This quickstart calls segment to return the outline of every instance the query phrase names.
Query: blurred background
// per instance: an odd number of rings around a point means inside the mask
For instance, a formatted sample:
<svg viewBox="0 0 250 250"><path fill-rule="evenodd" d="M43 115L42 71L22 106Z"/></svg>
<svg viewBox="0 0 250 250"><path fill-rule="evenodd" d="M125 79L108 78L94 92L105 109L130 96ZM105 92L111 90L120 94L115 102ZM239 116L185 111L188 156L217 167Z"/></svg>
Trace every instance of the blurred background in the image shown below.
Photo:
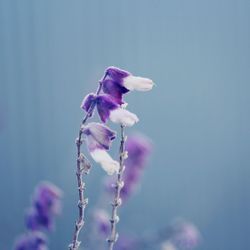
<svg viewBox="0 0 250 250"><path fill-rule="evenodd" d="M76 217L75 139L83 113L79 107L84 95L94 90L106 67L113 65L126 69L134 74L151 78L158 84L150 93L130 93L126 99L129 103L129 109L140 117L140 123L127 132L138 130L150 137L154 144L153 154L143 177L140 191L122 208L119 229L139 234L145 231L165 227L173 218L181 216L197 225L203 237L199 250L245 250L250 249L250 171L249 167L250 159L250 67L250 2L246 0L181 0L95 1L74 0L34 1L0 0L0 195L1 199L0 216L0 249L11 249L15 237L24 231L23 215L30 202L30 197L36 184L42 180L48 180L59 186L64 192L63 214L57 221L57 229L50 238L50 249L66 249L72 237L73 224ZM89 203L88 214L101 192L101 181L105 173L98 167L94 167L87 179Z"/></svg>

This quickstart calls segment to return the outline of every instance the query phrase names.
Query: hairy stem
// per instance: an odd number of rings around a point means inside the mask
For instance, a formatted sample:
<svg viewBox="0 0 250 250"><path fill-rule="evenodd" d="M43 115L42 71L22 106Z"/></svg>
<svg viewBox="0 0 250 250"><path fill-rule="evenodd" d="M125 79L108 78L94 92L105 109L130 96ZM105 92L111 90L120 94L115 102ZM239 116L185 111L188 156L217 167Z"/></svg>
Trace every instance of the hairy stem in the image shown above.
<svg viewBox="0 0 250 250"><path fill-rule="evenodd" d="M121 190L124 184L122 180L123 173L125 168L124 164L125 154L125 138L124 127L125 126L121 125L121 137L119 155L119 165L120 165L118 174L117 175L117 179L115 187L115 194L114 199L112 205L112 213L110 221L111 225L111 232L109 240L108 238L109 250L113 250L114 245L118 238L118 234L116 228L117 222L118 224L119 218L117 213L118 211L118 207L121 205L122 201L120 195Z"/></svg>
<svg viewBox="0 0 250 250"><path fill-rule="evenodd" d="M88 119L92 116L95 108L95 103L92 103L92 104L87 113L83 119L79 130L78 136L76 140L77 152L77 167L76 171L77 181L78 194L79 198L78 205L78 218L75 223L75 228L72 242L69 246L69 250L78 250L81 242L78 240L80 232L85 223L84 218L85 220L85 209L88 203L88 199L85 196L85 183L83 180L83 176L84 174L88 174L90 168L90 164L88 162L86 158L81 152L81 146L83 141L82 138L83 128ZM96 92L96 95L99 95L102 87L102 82L106 76L105 74L104 76L100 82L99 81L99 86Z"/></svg>

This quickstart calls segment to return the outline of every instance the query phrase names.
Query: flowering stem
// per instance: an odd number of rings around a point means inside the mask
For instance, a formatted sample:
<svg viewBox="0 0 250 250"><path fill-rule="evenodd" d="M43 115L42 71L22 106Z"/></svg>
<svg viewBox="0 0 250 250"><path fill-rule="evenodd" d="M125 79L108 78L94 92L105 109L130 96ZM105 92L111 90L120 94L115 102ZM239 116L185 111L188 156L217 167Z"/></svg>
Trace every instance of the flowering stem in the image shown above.
<svg viewBox="0 0 250 250"><path fill-rule="evenodd" d="M113 250L114 245L118 238L118 234L116 231L116 226L119 220L119 218L117 214L118 207L121 205L122 201L120 195L121 190L124 185L123 181L122 180L122 176L125 169L124 163L125 155L125 138L124 127L125 126L121 125L121 139L120 143L119 160L119 165L120 165L118 174L117 175L117 179L115 187L115 194L114 199L112 205L112 213L110 221L111 225L111 232L109 240L108 238L109 250Z"/></svg>
<svg viewBox="0 0 250 250"><path fill-rule="evenodd" d="M95 103L92 103L92 105L83 119L79 130L78 137L76 140L77 152L77 168L76 173L77 179L78 197L79 195L78 208L78 218L75 224L75 228L72 242L69 246L70 250L78 250L81 242L78 239L81 230L85 222L84 220L85 210L86 207L88 203L88 199L86 198L84 193L85 189L85 183L83 180L83 174L88 174L90 166L86 158L81 151L81 146L83 141L82 139L83 127L87 121L92 115L94 111L95 107ZM105 74L103 78L99 83L99 85L97 90L95 95L99 95L100 92L102 87L102 81L106 76Z"/></svg>

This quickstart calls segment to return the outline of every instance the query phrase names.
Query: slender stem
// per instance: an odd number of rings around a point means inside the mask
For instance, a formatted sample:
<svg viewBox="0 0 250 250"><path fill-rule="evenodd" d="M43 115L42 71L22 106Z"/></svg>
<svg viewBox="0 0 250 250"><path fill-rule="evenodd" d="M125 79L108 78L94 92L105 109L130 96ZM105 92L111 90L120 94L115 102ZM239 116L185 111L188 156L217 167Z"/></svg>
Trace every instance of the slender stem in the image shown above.
<svg viewBox="0 0 250 250"><path fill-rule="evenodd" d="M81 242L78 240L80 232L85 223L84 219L85 213L85 209L88 203L88 199L86 198L84 193L85 189L85 183L83 180L83 174L88 174L88 169L89 171L90 166L86 158L81 152L82 139L83 127L87 121L92 115L94 111L95 107L95 103L93 102L87 113L83 119L79 130L78 137L76 140L77 152L77 168L76 173L77 179L78 197L79 195L78 208L78 218L76 222L75 223L75 228L72 242L69 246L70 250L78 250ZM98 88L95 95L99 95L102 87L102 82L106 76L105 74L104 76L100 82Z"/></svg>
<svg viewBox="0 0 250 250"><path fill-rule="evenodd" d="M124 127L125 126L121 125L121 139L120 143L119 160L119 165L120 165L118 174L117 175L117 179L115 189L115 194L114 199L112 205L112 213L110 221L111 225L111 232L109 240L108 238L109 250L113 250L114 245L118 238L118 234L116 228L117 222L118 224L119 218L117 213L118 211L118 207L121 205L122 201L120 195L121 190L124 184L122 180L123 173L125 169L124 163L125 155L125 138Z"/></svg>

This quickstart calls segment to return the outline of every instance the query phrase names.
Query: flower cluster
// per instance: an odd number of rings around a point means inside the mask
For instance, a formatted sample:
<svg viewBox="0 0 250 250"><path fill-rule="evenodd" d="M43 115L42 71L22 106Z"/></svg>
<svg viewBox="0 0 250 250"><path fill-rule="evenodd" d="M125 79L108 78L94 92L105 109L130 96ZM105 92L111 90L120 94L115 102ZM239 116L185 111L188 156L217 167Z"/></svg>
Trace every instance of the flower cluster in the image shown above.
<svg viewBox="0 0 250 250"><path fill-rule="evenodd" d="M61 209L61 201L62 193L60 189L51 183L47 182L42 182L36 189L34 194L32 198L32 206L28 211L26 217L26 225L28 229L33 230L39 230L44 229L49 230L53 229L55 216L59 214Z"/></svg>
<svg viewBox="0 0 250 250"><path fill-rule="evenodd" d="M31 207L27 211L25 220L28 233L21 236L17 241L15 245L15 250L47 250L47 241L46 237L42 231L49 231L54 228L54 224L55 216L59 214L61 210L61 203L62 191L58 187L53 184L49 182L41 182L37 187L32 198L32 203Z"/></svg>
<svg viewBox="0 0 250 250"><path fill-rule="evenodd" d="M82 101L81 108L87 113L89 117L93 114L93 107L96 107L100 119L104 124L109 120L120 125L129 127L132 126L139 121L137 115L125 109L125 103L122 96L132 90L145 91L152 89L153 85L152 80L145 78L134 76L128 72L115 67L109 67L105 72L103 79L99 82L101 86L100 93L89 93ZM117 161L113 160L107 152L109 149L112 141L115 137L116 133L103 124L92 122L85 126L82 126L82 132L86 138L87 144L90 154L95 161L100 164L105 171L110 175L118 172L119 165Z"/></svg>
<svg viewBox="0 0 250 250"><path fill-rule="evenodd" d="M110 67L106 69L103 77L99 82L99 86L96 93L91 93L86 96L81 103L81 107L86 113L82 121L78 137L76 141L77 149L77 177L79 201L78 206L79 215L76 224L72 242L70 245L70 249L78 249L81 242L78 239L79 234L81 229L84 224L84 210L86 206L87 200L84 194L85 184L83 181L83 172L80 164L83 154L81 151L81 147L82 141L85 141L89 152L94 161L98 163L108 175L117 174L116 187L116 191L112 205L112 213L110 221L110 237L108 240L110 250L111 250L118 237L115 225L118 221L117 209L121 204L121 199L120 195L123 184L122 176L125 168L124 163L126 156L124 145L126 140L124 129L126 127L130 127L139 121L137 115L131 112L126 109L126 104L123 99L123 95L133 90L144 91L152 90L153 85L153 81L147 78L134 76L130 73L124 70L114 67ZM112 143L116 136L115 132L105 125L109 120L114 123L119 124L121 129L121 136L119 156L119 162L113 159L108 152ZM101 122L93 122L87 123L87 120L93 116L96 107ZM99 217L100 221L103 222L103 216Z"/></svg>
<svg viewBox="0 0 250 250"><path fill-rule="evenodd" d="M32 232L22 235L18 238L14 249L17 250L47 250L47 239L44 233L40 232Z"/></svg>

